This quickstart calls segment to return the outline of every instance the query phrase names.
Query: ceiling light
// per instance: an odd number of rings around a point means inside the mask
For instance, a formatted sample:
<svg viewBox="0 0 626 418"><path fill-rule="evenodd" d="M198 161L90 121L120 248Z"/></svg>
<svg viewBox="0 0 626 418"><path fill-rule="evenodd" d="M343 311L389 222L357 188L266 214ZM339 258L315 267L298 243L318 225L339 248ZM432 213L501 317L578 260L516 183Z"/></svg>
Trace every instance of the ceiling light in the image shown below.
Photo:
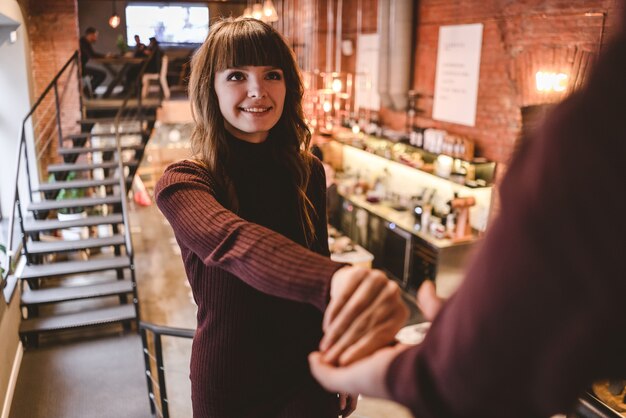
<svg viewBox="0 0 626 418"><path fill-rule="evenodd" d="M119 15L117 14L115 5L115 1L113 1L112 4L113 7L112 14L108 21L109 25L113 28L117 28L120 24L121 23L121 19Z"/></svg>

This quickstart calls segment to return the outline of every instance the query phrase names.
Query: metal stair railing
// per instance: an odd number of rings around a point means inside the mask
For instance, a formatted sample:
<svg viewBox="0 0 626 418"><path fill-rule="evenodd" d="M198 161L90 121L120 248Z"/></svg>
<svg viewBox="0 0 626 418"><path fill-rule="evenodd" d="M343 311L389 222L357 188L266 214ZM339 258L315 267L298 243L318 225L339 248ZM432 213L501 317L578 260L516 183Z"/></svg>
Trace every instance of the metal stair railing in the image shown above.
<svg viewBox="0 0 626 418"><path fill-rule="evenodd" d="M163 359L163 352L162 337L165 336L192 339L196 330L163 326L141 321L140 320L139 327L141 333L145 365L145 372L147 381L149 401L152 415L156 417L165 418L169 418L169 401L168 403L165 375L165 367ZM148 344L148 332L152 337L151 342L155 354L152 354ZM151 361L155 363L154 373L151 365Z"/></svg>
<svg viewBox="0 0 626 418"><path fill-rule="evenodd" d="M51 104L39 115L39 120L32 124L33 134L38 127L42 136L33 139L34 153L37 153L37 147L43 140L47 141L40 148L45 150L49 144L54 132L49 133L48 138L40 139L48 132L52 119L56 124L56 132L60 144L62 144L63 137L60 108L62 99L65 95L70 84L70 78L75 68L80 87L82 90L82 81L80 76L78 51L75 51L44 90L23 120L21 130L16 159L15 180L15 187L11 212L9 217L8 236L6 244L5 271L1 279L1 285L2 289L6 288L8 275L15 260L20 246L23 253L27 257L26 238L24 231L24 218L20 195L20 173L24 168L29 197L32 202L33 196L33 190L28 148L26 138L27 125L51 92L53 90L55 111L54 119L46 117ZM18 216L22 235L20 245L14 243L14 236L16 216L16 211ZM64 84L65 88L64 92L59 92L59 83L64 75L68 77ZM38 125L43 123L48 118L48 122L42 128ZM79 100L82 108L82 99L79 94ZM22 168L22 157L25 162Z"/></svg>
<svg viewBox="0 0 626 418"><path fill-rule="evenodd" d="M137 321L140 321L140 313L138 303L138 298L135 273L134 252L129 223L126 180L125 169L122 159L122 150L120 126L122 122L128 121L130 119L134 120L138 117L140 125L140 130L143 131L143 111L140 84L140 81L147 66L149 60L147 58L142 65L137 78L137 86L136 90L138 107L136 115L127 117L125 121L123 117L128 102L131 97L131 91L126 95L115 117L114 122L115 145L117 149L116 156L118 165L120 194L122 197L121 204L123 220L124 234L127 255L130 261L130 270L133 293L133 303L135 310Z"/></svg>
<svg viewBox="0 0 626 418"><path fill-rule="evenodd" d="M47 152L54 158L48 147L54 144L53 140L57 137L59 149L63 147L65 139L71 139L73 135L64 137L61 115L61 110L67 99L78 99L82 119L79 123L83 124L86 109L83 105L83 88L78 51L76 50L43 91L23 120L16 159L14 200L9 221L9 229L6 250L6 266L11 266L19 251L30 264L31 257L28 251L28 236L24 226L26 218L24 213L27 209L25 205L35 203L38 199L56 197L50 192L42 192L33 188L34 174L42 183L41 157ZM138 121L141 126L142 148L147 141L147 133L144 129L144 122L151 127L142 107L141 89L137 86L137 105L132 112L128 112L127 104L132 95L128 92L114 119L115 148L119 183L121 210L125 248L129 259L135 320L139 322L139 313L133 247L129 225L128 206L126 200L128 196L125 169L122 159L121 137L124 133L120 129L121 124L127 121ZM14 244L15 221L19 221L21 232L20 246ZM147 58L141 67L137 81L138 86L148 63ZM2 290L6 286L9 268L2 275ZM27 141L27 130L32 137L32 141ZM34 161L38 166L36 170L31 168ZM42 213L34 212L36 217L41 217ZM78 89L73 96L71 89ZM25 194L29 196L28 201L24 199Z"/></svg>

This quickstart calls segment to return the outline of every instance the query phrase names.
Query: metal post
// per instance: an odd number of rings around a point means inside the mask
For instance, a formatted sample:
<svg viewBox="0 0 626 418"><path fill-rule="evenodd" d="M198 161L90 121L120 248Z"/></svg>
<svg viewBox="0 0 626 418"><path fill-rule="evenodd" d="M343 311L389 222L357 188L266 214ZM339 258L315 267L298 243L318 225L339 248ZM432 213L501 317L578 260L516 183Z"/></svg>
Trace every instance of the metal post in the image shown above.
<svg viewBox="0 0 626 418"><path fill-rule="evenodd" d="M32 201L32 196L33 194L31 182L30 168L28 155L27 148L25 132L25 120L22 126L22 133L21 140L23 148L24 153L25 165L27 177L27 182L29 194L29 200Z"/></svg>
<svg viewBox="0 0 626 418"><path fill-rule="evenodd" d="M60 104L58 92L58 84L56 80L54 83L54 94L55 98L56 116L57 128L59 143L59 148L63 147L62 141L63 143L63 139L61 123Z"/></svg>
<svg viewBox="0 0 626 418"><path fill-rule="evenodd" d="M167 398L166 389L164 368L163 357L161 335L155 332L154 336L155 354L157 365L157 369L159 384L160 398L161 402L162 414L163 418L168 418L169 416L168 402Z"/></svg>
<svg viewBox="0 0 626 418"><path fill-rule="evenodd" d="M151 371L149 351L147 343L147 330L144 328L140 328L140 334L141 336L144 355L145 370L147 382L149 399L150 401L150 407L152 415L155 415L156 411L155 405L156 399L155 401L154 394L153 385L151 377Z"/></svg>

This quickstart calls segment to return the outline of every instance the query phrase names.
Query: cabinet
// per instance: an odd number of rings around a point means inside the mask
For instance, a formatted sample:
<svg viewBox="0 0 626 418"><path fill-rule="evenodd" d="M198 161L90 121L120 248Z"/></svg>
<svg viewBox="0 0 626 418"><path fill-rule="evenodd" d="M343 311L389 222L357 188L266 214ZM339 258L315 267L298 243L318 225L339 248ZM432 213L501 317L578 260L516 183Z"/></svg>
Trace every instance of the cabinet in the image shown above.
<svg viewBox="0 0 626 418"><path fill-rule="evenodd" d="M407 211L397 211L385 206L368 203L360 196L342 196L340 229L343 233L374 255L373 266L384 271L391 277L400 283L403 288L412 294L425 279L434 280L445 296L451 294L462 279L465 266L474 246L476 240L460 243L445 239L437 239L416 230L412 215Z"/></svg>

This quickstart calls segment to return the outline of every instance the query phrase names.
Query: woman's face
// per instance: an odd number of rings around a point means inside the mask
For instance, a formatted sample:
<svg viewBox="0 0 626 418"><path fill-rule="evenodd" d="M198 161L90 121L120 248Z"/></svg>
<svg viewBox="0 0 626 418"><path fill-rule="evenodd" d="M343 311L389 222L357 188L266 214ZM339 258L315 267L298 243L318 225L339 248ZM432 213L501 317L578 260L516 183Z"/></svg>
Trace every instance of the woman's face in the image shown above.
<svg viewBox="0 0 626 418"><path fill-rule="evenodd" d="M217 72L215 76L214 85L221 113L224 117L226 130L238 138L249 142L258 143L262 142L267 138L269 131L279 120L282 115L286 91L283 71L278 68L267 66L245 66L243 67L229 68L223 71Z"/></svg>

